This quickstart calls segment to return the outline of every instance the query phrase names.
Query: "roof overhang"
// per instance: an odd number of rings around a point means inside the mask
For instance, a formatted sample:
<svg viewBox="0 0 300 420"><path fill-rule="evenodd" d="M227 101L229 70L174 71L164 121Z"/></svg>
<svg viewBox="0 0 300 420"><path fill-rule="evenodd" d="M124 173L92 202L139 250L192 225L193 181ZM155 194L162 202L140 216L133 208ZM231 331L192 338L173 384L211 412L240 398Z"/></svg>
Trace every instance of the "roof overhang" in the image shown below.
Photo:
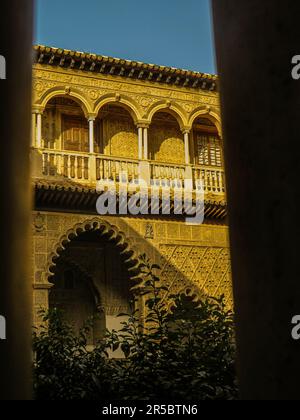
<svg viewBox="0 0 300 420"><path fill-rule="evenodd" d="M59 180L48 180L38 179L34 181L35 201L35 209L39 211L47 211L70 212L74 213L97 214L96 207L96 203L101 193L96 191L95 187L83 186L67 180L63 181ZM227 215L227 203L224 201L215 201L205 200L205 220L213 220L221 222L225 222ZM155 218L160 217L172 219L181 220L188 215L174 215L174 201L171 205L171 214L168 216L162 215L162 200L160 200L160 212L161 216L151 216L151 203L149 199L149 217ZM118 194L117 196L117 207L118 205Z"/></svg>
<svg viewBox="0 0 300 420"><path fill-rule="evenodd" d="M38 45L34 47L34 62L41 64L54 66L67 69L73 69L93 73L104 74L159 83L180 87L193 88L199 90L217 91L218 76L214 75L175 68L139 62L99 55Z"/></svg>

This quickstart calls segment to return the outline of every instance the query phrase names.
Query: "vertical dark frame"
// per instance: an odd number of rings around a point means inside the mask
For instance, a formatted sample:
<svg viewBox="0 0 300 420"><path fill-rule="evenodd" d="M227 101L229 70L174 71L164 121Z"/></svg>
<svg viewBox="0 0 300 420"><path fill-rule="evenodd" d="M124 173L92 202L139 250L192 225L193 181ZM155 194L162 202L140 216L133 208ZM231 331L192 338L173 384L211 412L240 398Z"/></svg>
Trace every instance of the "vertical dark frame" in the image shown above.
<svg viewBox="0 0 300 420"><path fill-rule="evenodd" d="M30 245L30 222L31 200L29 154L30 154L31 110L32 46L33 4L32 0L2 0L0 15L0 54L5 57L7 68L7 80L0 80L0 245L0 313L6 317L7 327L7 340L0 340L0 400L30 399L32 395L31 378L32 353L31 346L32 306L32 283Z"/></svg>
<svg viewBox="0 0 300 420"><path fill-rule="evenodd" d="M291 78L291 61L293 56L300 53L299 1L287 0L283 3L277 0L213 0L213 15L221 96L230 228L234 290L237 330L239 378L242 399L300 400L299 384L300 372L300 343L291 339L292 316L300 314L299 242L300 234L299 212L300 198L299 186L300 98L300 83Z"/></svg>

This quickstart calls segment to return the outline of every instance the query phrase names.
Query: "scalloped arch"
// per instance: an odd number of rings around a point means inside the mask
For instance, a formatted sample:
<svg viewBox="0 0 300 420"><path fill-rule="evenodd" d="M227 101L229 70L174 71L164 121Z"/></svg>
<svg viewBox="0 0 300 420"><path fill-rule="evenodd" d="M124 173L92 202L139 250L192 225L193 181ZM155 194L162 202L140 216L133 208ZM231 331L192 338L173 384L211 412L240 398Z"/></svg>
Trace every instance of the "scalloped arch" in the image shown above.
<svg viewBox="0 0 300 420"><path fill-rule="evenodd" d="M118 95L111 93L113 94L108 94L101 97L98 100L95 104L93 113L94 112L97 116L99 112L105 105L112 104L118 105L124 108L129 112L132 117L135 124L137 124L138 120L142 120L142 111L139 106L132 98L122 95L116 96Z"/></svg>
<svg viewBox="0 0 300 420"><path fill-rule="evenodd" d="M146 115L146 119L151 123L154 116L157 112L165 110L172 114L176 119L182 131L187 125L187 121L188 121L186 112L180 106L175 103L166 103L166 101L160 101L151 106Z"/></svg>
<svg viewBox="0 0 300 420"><path fill-rule="evenodd" d="M86 232L93 231L98 231L101 238L105 238L109 242L114 243L116 247L120 249L120 255L126 256L125 264L127 265L131 280L140 281L142 277L141 270L141 262L137 251L125 234L116 227L103 219L93 218L94 219L89 219L82 223L78 223L72 228L67 231L65 235L63 235L55 246L53 252L49 255L46 274L48 277L48 281L54 274L54 269L58 260L68 244L77 237Z"/></svg>
<svg viewBox="0 0 300 420"><path fill-rule="evenodd" d="M66 92L66 86L55 87L50 89L45 92L36 104L44 108L45 108L48 102L55 97L59 97L63 96L72 99L79 104L87 119L89 114L92 114L93 109L92 106L87 99L83 96L81 92L75 88L70 88L70 92Z"/></svg>

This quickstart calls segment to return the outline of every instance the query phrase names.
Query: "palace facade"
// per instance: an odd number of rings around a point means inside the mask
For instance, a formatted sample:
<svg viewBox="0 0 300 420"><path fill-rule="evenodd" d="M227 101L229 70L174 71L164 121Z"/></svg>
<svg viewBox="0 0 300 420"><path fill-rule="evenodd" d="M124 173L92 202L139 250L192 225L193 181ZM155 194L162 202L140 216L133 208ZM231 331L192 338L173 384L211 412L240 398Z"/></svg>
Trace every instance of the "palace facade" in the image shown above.
<svg viewBox="0 0 300 420"><path fill-rule="evenodd" d="M115 328L120 321L116 316L121 312L126 312L131 298L131 288L140 278L140 256L144 254L161 267L161 278L171 294L183 292L193 296L225 294L228 305L232 305L230 255L226 218L227 214L219 98L216 76L84 53L41 46L35 46L34 51L32 121L32 180L34 188L33 233L33 253L32 257L35 319L37 323L39 309L54 306L62 307L78 329L89 316L100 315L94 329L94 340L105 327ZM203 183L205 195L205 220L203 225L188 225L183 217L176 215L172 203L170 215L116 216L99 216L96 211L96 203L99 196L96 187L99 181L112 180L118 191L120 171L126 171L130 182L138 183L141 178L156 185L161 195L165 188L184 187L187 182L194 191L200 179Z"/></svg>

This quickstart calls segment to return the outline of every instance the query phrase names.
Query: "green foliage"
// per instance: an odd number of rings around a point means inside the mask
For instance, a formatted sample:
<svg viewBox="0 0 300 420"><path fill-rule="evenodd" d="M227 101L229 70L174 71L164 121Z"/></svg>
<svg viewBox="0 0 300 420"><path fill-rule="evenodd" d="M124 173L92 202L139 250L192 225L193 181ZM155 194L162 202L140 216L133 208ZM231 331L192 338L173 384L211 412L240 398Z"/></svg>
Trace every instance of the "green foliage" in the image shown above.
<svg viewBox="0 0 300 420"><path fill-rule="evenodd" d="M87 341L90 325L86 326L77 337L63 319L62 314L56 310L44 314L45 326L38 332L34 333L34 350L36 357L34 369L36 399L72 399L103 400L107 399L179 401L200 400L228 400L237 398L234 363L235 348L234 343L233 314L225 309L224 296L219 299L205 298L196 302L185 295L171 297L173 304L169 308L170 298L165 300L166 288L161 285L159 278L155 273L159 268L143 258L144 281L138 293L144 297L147 310L143 323L138 310L133 309L131 313L126 315L127 321L122 322L121 331L107 331L106 337L91 351L87 351ZM124 360L108 359L107 351L120 349L124 354Z"/></svg>
<svg viewBox="0 0 300 420"><path fill-rule="evenodd" d="M109 375L107 363L107 346L106 342L99 343L93 351L89 352L87 348L87 340L91 326L91 321L87 322L86 326L81 330L79 335L74 334L72 329L65 320L61 311L55 309L48 312L40 311L43 318L43 325L33 335L33 349L35 354L34 371L34 389L36 398L44 400L63 400L96 398L97 394L102 393L105 397L107 375ZM101 382L98 382L98 378L101 378Z"/></svg>

